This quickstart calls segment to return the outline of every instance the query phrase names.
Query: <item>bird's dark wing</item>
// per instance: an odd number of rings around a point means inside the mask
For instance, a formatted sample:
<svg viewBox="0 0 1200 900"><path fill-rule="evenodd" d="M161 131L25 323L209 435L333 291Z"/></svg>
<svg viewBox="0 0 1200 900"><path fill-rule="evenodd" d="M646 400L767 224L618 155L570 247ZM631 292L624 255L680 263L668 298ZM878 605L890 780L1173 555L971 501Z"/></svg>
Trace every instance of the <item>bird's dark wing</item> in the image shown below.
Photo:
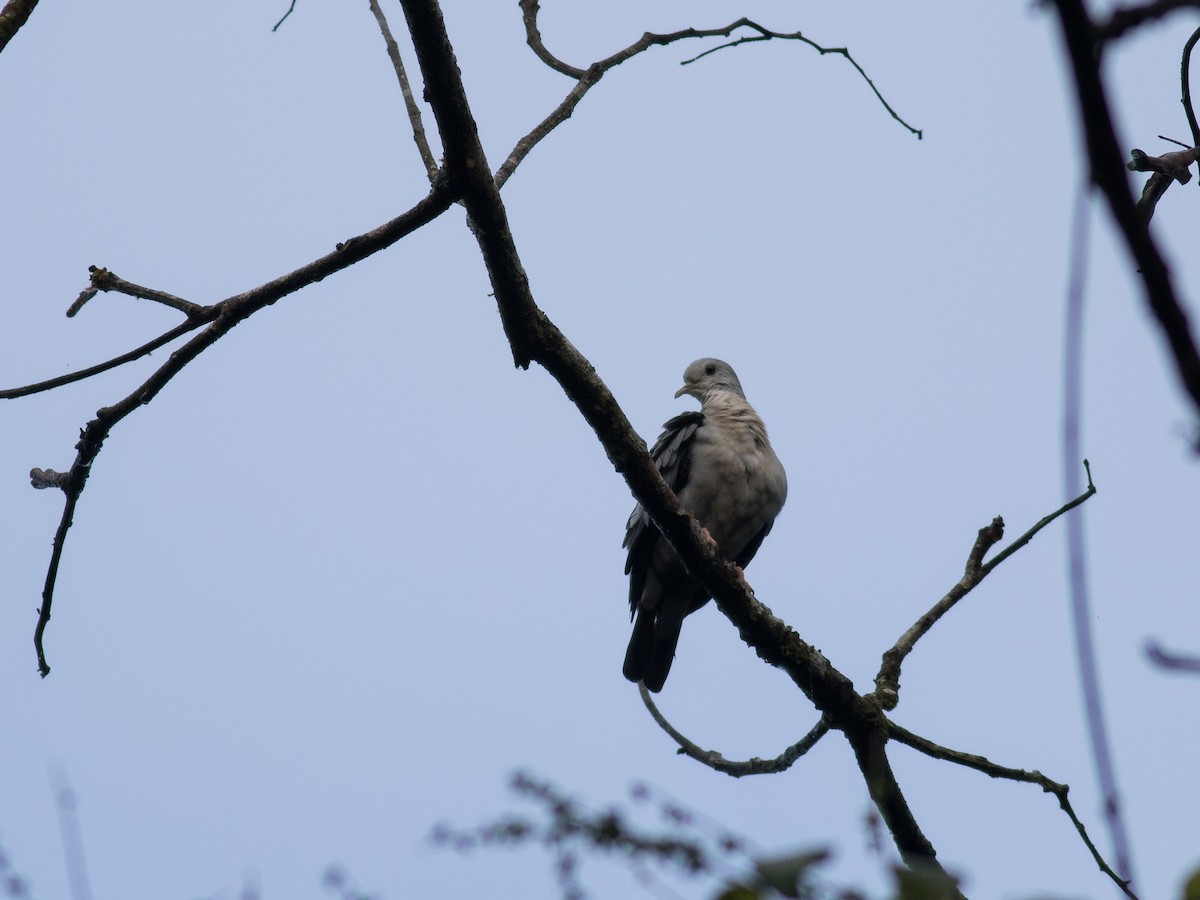
<svg viewBox="0 0 1200 900"><path fill-rule="evenodd" d="M676 416L667 422L662 433L651 450L651 456L668 486L678 494L689 481L691 456L690 452L692 439L705 420L702 412L692 411ZM631 612L636 612L645 584L648 568L661 535L639 503L629 518L623 546L629 548L625 570L630 576L630 596Z"/></svg>

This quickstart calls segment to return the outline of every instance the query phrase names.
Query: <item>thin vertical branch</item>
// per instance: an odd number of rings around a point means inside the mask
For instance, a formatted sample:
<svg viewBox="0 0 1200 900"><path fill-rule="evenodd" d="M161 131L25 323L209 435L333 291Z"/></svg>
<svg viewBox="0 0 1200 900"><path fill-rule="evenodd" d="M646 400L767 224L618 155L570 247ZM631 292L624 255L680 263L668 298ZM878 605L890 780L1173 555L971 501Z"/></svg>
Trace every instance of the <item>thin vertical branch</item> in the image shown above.
<svg viewBox="0 0 1200 900"><path fill-rule="evenodd" d="M1181 102L1184 107L1192 135L1193 147L1200 147L1200 125L1197 120L1191 99L1190 88L1190 60L1191 54L1197 42L1200 38L1200 28L1197 28L1186 42L1182 53L1181 66Z"/></svg>
<svg viewBox="0 0 1200 900"><path fill-rule="evenodd" d="M83 839L78 817L78 805L76 796L61 765L50 767L49 776L57 810L70 892L73 900L91 900L92 895L87 871Z"/></svg>
<svg viewBox="0 0 1200 900"><path fill-rule="evenodd" d="M370 8L376 19L379 26L400 85L415 142L431 184L438 175L438 166L430 147L425 133L420 109L415 101L398 46L391 32L384 14L377 0L369 0Z"/></svg>
<svg viewBox="0 0 1200 900"><path fill-rule="evenodd" d="M1116 869L1127 882L1133 882L1132 855L1119 804L1119 795L1102 703L1094 637L1092 631L1082 510L1075 510L1066 520L1070 592L1075 643L1090 743L1104 804L1104 813L1112 841ZM1081 489L1080 479L1082 400L1083 324L1090 209L1088 186L1082 185L1078 192L1072 228L1069 278L1067 292L1064 357L1063 468L1064 491L1068 497L1077 495Z"/></svg>

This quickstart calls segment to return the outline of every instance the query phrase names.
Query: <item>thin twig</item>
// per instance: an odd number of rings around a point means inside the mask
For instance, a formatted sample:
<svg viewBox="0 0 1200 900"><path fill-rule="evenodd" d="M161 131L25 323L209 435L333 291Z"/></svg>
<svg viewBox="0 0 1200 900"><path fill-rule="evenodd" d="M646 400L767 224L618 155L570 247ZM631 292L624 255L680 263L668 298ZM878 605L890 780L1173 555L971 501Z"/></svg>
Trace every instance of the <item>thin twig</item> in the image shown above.
<svg viewBox="0 0 1200 900"><path fill-rule="evenodd" d="M770 664L780 667L826 716L831 728L842 730L851 746L868 790L905 863L944 873L932 844L922 832L886 757L886 733L877 703L856 693L852 682L752 595L740 573L702 540L702 530L663 481L640 438L593 367L537 305L517 251L504 204L487 160L437 0L401 0L445 153L444 176L458 188L488 273L515 365L525 368L535 361L547 369L595 431L616 470L623 475L648 514L691 573L710 590L719 609L735 624L742 639Z"/></svg>
<svg viewBox="0 0 1200 900"><path fill-rule="evenodd" d="M690 59L683 61L680 65L687 65L716 52L742 44L773 39L801 41L816 50L822 55L833 54L842 56L850 63L870 88L878 100L892 117L896 121L916 136L919 140L923 138L923 130L915 128L902 118L885 98L863 68L853 57L847 47L837 48L825 47L804 36L801 32L787 33L771 32L750 20L742 19L741 23L760 32L758 37L744 37L705 51Z"/></svg>
<svg viewBox="0 0 1200 900"><path fill-rule="evenodd" d="M1173 653L1165 650L1157 642L1149 641L1146 646L1145 651L1148 659L1154 664L1165 669L1200 674L1200 657Z"/></svg>
<svg viewBox="0 0 1200 900"><path fill-rule="evenodd" d="M1200 28L1197 28L1189 38L1184 47L1181 60L1181 99L1193 138L1193 147L1200 147L1200 124L1198 124L1191 97L1190 88L1190 57L1195 46L1200 37Z"/></svg>
<svg viewBox="0 0 1200 900"><path fill-rule="evenodd" d="M1105 861L1088 835L1085 827L1076 814L1068 799L1069 786L1053 781L1035 770L1029 771L1007 767L992 762L984 757L950 749L937 744L906 729L889 719L887 723L889 737L933 758L949 762L979 771L993 778L1035 784L1058 799L1060 807L1068 816L1100 870L1112 879L1128 897L1136 899L1129 882L1121 878Z"/></svg>
<svg viewBox="0 0 1200 900"><path fill-rule="evenodd" d="M88 368L22 387L0 390L0 399L14 399L46 391L68 384L84 380L145 356L185 334L202 326L204 321L187 321L144 344L110 360L94 365Z"/></svg>
<svg viewBox="0 0 1200 900"><path fill-rule="evenodd" d="M79 821L77 797L67 778L65 770L60 763L50 767L48 773L57 808L69 887L72 900L88 900L92 897L87 869L83 838Z"/></svg>
<svg viewBox="0 0 1200 900"><path fill-rule="evenodd" d="M1087 480L1087 487L1077 496L1052 513L1044 517L984 565L981 570L984 575L988 574L1014 553L1030 542L1035 535L1058 518L1066 513L1082 504L1098 491L1092 481L1089 460L1083 459L1083 465Z"/></svg>
<svg viewBox="0 0 1200 900"><path fill-rule="evenodd" d="M757 757L744 761L730 761L717 751L704 750L683 735L669 723L655 704L648 690L640 682L638 688L643 702L655 721L679 746L679 753L690 757L715 770L736 778L750 775L779 773L786 770L798 759L810 750L831 729L823 717L806 735L775 758L765 760Z"/></svg>
<svg viewBox="0 0 1200 900"><path fill-rule="evenodd" d="M421 112L414 98L398 45L393 36L378 0L369 0L369 4L379 26L400 85L411 127L413 138L431 183L436 179L438 171L437 163L431 150L423 126Z"/></svg>
<svg viewBox="0 0 1200 900"><path fill-rule="evenodd" d="M606 71L597 64L582 73L577 83L558 106L540 123L531 131L519 140L504 162L495 173L495 180L498 188L503 186L518 166L535 146L552 131L570 117L576 107L588 90L597 83Z"/></svg>
<svg viewBox="0 0 1200 900"><path fill-rule="evenodd" d="M826 48L812 41L799 32L789 33L773 32L747 18L742 18L722 28L706 29L690 28L664 34L646 33L638 40L621 50L584 68L573 66L556 57L546 48L537 20L540 7L538 0L519 0L528 44L538 58L549 67L579 82L555 110L519 141L496 173L497 184L503 185L534 146L571 115L582 98L610 69L655 46L663 46L683 40L730 36L735 30L745 27L757 31L759 36L742 38L683 61L680 65L686 65L719 49L745 42L776 39L801 41L824 54L831 53L843 56L852 64L893 118L920 139L924 132L912 127L897 114L846 48Z"/></svg>
<svg viewBox="0 0 1200 900"><path fill-rule="evenodd" d="M1127 881L1133 880L1132 857L1129 841L1120 812L1120 799L1100 694L1099 670L1093 633L1087 577L1086 549L1082 515L1077 513L1066 521L1068 572L1074 638L1090 744L1114 849L1115 863ZM1070 239L1069 275L1066 293L1063 362L1062 475L1065 496L1074 495L1080 488L1077 461L1082 454L1081 439L1083 368L1083 321L1089 237L1089 198L1085 189L1079 189ZM1090 470L1085 459L1089 493L1094 490Z"/></svg>
<svg viewBox="0 0 1200 900"><path fill-rule="evenodd" d="M296 0L292 0L288 10L272 28L272 32L276 31L291 14L294 10L296 5Z"/></svg>
<svg viewBox="0 0 1200 900"><path fill-rule="evenodd" d="M1126 7L1114 9L1107 21L1097 23L1095 28L1096 38L1099 44L1116 40L1135 28L1153 22L1178 9L1190 7L1200 7L1200 0L1155 0L1140 6Z"/></svg>

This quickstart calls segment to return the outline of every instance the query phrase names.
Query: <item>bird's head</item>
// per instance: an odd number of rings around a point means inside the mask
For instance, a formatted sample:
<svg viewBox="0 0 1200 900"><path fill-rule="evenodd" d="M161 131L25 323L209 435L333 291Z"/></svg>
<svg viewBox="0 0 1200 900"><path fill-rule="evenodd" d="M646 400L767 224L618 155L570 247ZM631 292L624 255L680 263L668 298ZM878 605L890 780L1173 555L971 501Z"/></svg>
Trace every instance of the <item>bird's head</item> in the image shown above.
<svg viewBox="0 0 1200 900"><path fill-rule="evenodd" d="M744 399L744 392L736 374L730 365L722 360L711 358L701 358L691 363L684 372L684 385L675 393L676 399L686 394L696 397L703 404L706 397L722 391L731 392Z"/></svg>

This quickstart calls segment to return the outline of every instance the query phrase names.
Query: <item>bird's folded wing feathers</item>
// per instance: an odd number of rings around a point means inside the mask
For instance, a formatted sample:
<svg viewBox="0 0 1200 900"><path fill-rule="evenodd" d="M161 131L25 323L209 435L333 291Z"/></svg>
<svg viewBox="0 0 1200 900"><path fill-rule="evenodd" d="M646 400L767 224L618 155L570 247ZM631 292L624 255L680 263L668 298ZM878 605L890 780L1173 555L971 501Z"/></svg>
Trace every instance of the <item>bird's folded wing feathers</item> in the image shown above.
<svg viewBox="0 0 1200 900"><path fill-rule="evenodd" d="M662 433L651 450L651 456L667 485L678 494L687 483L690 472L690 452L691 440L704 421L703 413L692 411L676 416L667 422ZM629 549L624 573L631 575L630 590L631 611L636 611L655 551L661 538L660 532L653 524L648 514L639 502L628 520L623 546Z"/></svg>

